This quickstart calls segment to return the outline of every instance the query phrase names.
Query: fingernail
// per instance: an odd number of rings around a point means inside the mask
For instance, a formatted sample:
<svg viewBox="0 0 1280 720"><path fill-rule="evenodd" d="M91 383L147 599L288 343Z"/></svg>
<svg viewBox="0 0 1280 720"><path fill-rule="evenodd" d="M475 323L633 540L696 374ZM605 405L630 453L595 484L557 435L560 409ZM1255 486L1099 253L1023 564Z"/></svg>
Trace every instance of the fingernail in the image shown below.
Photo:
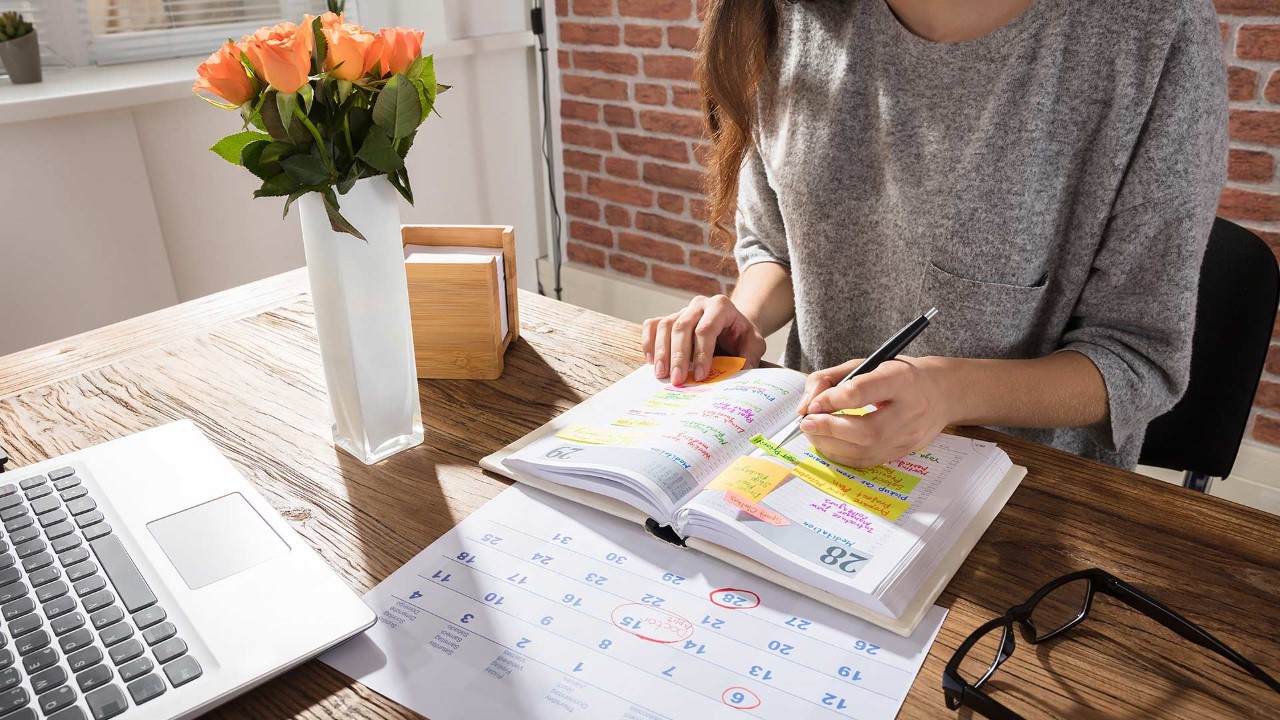
<svg viewBox="0 0 1280 720"><path fill-rule="evenodd" d="M671 374L672 384L678 386L684 384L686 372L681 367L674 367Z"/></svg>
<svg viewBox="0 0 1280 720"><path fill-rule="evenodd" d="M645 353L646 363L651 364L653 363L653 353L651 352L647 352Z"/></svg>
<svg viewBox="0 0 1280 720"><path fill-rule="evenodd" d="M806 433L814 431L816 428L816 422L809 418L804 418L800 423L799 428L800 426L801 431Z"/></svg>
<svg viewBox="0 0 1280 720"><path fill-rule="evenodd" d="M815 400L810 402L808 409L808 413L820 413L825 412L824 406L820 401Z"/></svg>
<svg viewBox="0 0 1280 720"><path fill-rule="evenodd" d="M655 365L655 376L659 378L664 378L667 374L666 365L665 361L659 360Z"/></svg>
<svg viewBox="0 0 1280 720"><path fill-rule="evenodd" d="M696 365L693 377L697 380L701 381L707 376L708 370L704 363L700 363Z"/></svg>

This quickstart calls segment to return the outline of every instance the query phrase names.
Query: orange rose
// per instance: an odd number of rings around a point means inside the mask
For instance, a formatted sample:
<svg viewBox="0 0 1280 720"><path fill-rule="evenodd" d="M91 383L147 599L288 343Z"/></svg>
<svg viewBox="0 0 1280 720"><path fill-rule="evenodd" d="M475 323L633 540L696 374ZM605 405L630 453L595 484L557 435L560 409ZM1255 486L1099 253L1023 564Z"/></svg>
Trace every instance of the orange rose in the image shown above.
<svg viewBox="0 0 1280 720"><path fill-rule="evenodd" d="M230 105L239 106L253 98L254 92L250 78L240 60L243 45L228 41L197 68L198 78L193 88L193 92L205 91L222 99Z"/></svg>
<svg viewBox="0 0 1280 720"><path fill-rule="evenodd" d="M400 27L394 28L381 28L381 35L383 42L383 47L381 55L381 70L384 75L404 73L421 54L424 36L424 31Z"/></svg>
<svg viewBox="0 0 1280 720"><path fill-rule="evenodd" d="M365 75L380 58L381 50L381 40L380 36L364 31L360 26L345 24L331 28L322 28L328 44L325 66L332 77L342 80L353 81Z"/></svg>
<svg viewBox="0 0 1280 720"><path fill-rule="evenodd" d="M319 16L323 29L339 27L344 23L344 17L342 13L326 12ZM317 16L304 14L304 22L303 27L309 51L313 53L314 47L313 22Z"/></svg>
<svg viewBox="0 0 1280 720"><path fill-rule="evenodd" d="M308 81L311 59L306 39L309 33L299 31L298 27L292 23L283 23L270 28L264 28L245 38L246 51L257 75L279 92L293 94Z"/></svg>

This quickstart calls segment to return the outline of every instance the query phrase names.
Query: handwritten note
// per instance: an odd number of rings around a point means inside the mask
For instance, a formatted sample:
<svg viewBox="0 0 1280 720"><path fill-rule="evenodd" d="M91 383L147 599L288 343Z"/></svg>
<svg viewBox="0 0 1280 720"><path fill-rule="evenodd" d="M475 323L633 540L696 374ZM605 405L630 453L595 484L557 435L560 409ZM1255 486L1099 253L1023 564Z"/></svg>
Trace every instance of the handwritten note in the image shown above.
<svg viewBox="0 0 1280 720"><path fill-rule="evenodd" d="M582 424L573 424L556 433L557 438L586 444L630 447L644 439L650 433L640 428L602 427L594 427Z"/></svg>
<svg viewBox="0 0 1280 720"><path fill-rule="evenodd" d="M715 383L725 379L741 370L745 366L746 360L740 357L716 356L713 360L707 375L702 381L689 380L686 384L691 385L701 385Z"/></svg>
<svg viewBox="0 0 1280 720"><path fill-rule="evenodd" d="M773 443L762 435L758 434L751 438L752 443L772 455L795 465L800 462L796 456L783 448Z"/></svg>
<svg viewBox="0 0 1280 720"><path fill-rule="evenodd" d="M789 468L764 458L749 456L742 456L737 459L707 486L712 489L730 491L740 494L754 502L758 502L781 483L790 473Z"/></svg>
<svg viewBox="0 0 1280 720"><path fill-rule="evenodd" d="M857 506L892 521L896 520L911 506L910 502L879 493L841 475L822 465L806 461L796 466L792 472L797 476L827 494L848 504Z"/></svg>
<svg viewBox="0 0 1280 720"><path fill-rule="evenodd" d="M790 525L790 521L777 512L764 508L733 490L727 490L724 495L724 500L739 510L755 517L771 525L780 526Z"/></svg>

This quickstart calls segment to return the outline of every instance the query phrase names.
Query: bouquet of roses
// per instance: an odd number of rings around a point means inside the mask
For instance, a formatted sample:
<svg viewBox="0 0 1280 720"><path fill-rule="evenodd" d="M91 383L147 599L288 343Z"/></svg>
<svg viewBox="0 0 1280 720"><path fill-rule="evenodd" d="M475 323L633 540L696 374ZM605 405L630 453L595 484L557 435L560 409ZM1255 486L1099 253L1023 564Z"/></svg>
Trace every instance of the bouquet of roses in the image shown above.
<svg viewBox="0 0 1280 720"><path fill-rule="evenodd" d="M263 181L254 197L286 197L284 214L298 197L309 192L321 193L332 228L365 239L341 214L338 196L347 193L358 180L385 174L406 201L414 201L404 161L419 127L431 113L437 94L449 88L436 82L432 56L421 56L424 32L403 28L383 28L378 35L344 22L342 14L306 15L302 27L288 22L261 29L239 42L229 41L199 66L194 91L209 103L241 112L244 131L222 138L210 149L231 163L245 167Z"/></svg>

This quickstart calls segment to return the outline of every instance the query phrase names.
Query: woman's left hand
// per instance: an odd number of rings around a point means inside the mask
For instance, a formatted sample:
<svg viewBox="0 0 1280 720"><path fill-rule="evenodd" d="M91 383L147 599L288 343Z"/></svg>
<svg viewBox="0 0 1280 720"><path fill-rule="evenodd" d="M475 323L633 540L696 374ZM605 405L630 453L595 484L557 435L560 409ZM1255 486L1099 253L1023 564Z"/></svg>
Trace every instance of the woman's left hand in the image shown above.
<svg viewBox="0 0 1280 720"><path fill-rule="evenodd" d="M798 412L810 415L801 422L800 428L824 455L834 461L855 467L868 467L891 461L927 445L950 421L945 387L939 378L939 365L931 358L901 357L884 363L874 371L857 377L838 387L833 386L860 363L860 359L810 374ZM833 415L838 410L859 408L874 404L878 410L864 415Z"/></svg>

